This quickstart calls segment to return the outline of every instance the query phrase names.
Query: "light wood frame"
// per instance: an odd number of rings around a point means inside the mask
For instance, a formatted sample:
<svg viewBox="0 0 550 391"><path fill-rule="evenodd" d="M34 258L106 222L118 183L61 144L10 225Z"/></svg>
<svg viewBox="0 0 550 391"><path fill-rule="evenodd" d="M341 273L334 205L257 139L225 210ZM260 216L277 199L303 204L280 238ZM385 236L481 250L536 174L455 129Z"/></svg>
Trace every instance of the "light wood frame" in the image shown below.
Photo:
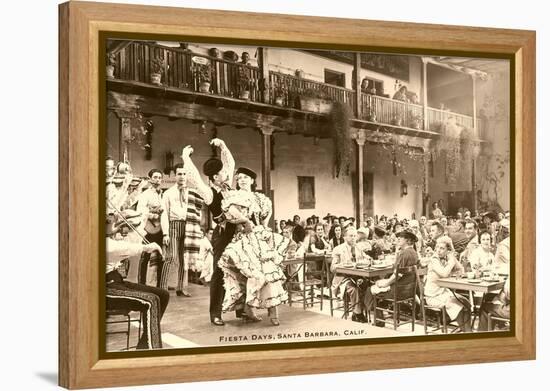
<svg viewBox="0 0 550 391"><path fill-rule="evenodd" d="M59 384L68 388L133 385L254 377L303 374L530 359L535 357L535 32L528 31L312 17L80 2L60 4L59 50L60 101L59 114L59 209L59 325ZM100 284L98 268L99 247L98 195L102 188L99 184L98 173L102 159L98 152L98 35L101 30L108 31L196 36L220 39L254 39L275 42L302 42L319 45L348 45L407 49L467 51L507 54L515 61L515 112L511 113L515 130L513 142L515 146L515 207L511 218L515 243L515 278L512 287L515 296L513 336L494 338L488 337L460 340L433 340L420 342L387 342L365 345L248 352L210 353L189 355L103 360L99 358L98 344L99 322L98 291Z"/></svg>

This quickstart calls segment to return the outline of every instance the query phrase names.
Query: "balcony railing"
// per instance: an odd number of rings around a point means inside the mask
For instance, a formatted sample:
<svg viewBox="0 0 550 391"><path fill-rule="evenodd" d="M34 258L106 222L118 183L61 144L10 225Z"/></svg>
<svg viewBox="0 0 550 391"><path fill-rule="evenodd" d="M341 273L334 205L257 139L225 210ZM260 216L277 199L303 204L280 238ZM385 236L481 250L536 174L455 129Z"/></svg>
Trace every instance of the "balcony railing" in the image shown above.
<svg viewBox="0 0 550 391"><path fill-rule="evenodd" d="M200 66L192 58L197 57L207 60L211 68L211 83L209 93L234 98L238 98L241 91L246 90L250 91L249 100L253 102L263 102L260 69L252 66L202 54L198 54L182 48L169 48L152 43L134 42L116 54L114 78L151 84L151 59L161 58L164 64L161 81L163 85L196 92L200 92ZM361 93L359 119L391 126L419 129L438 132L441 125L450 119L455 120L458 125L473 128L474 119L469 116L433 108L427 108L427 120L424 124L424 110L423 106L369 94ZM307 91L321 94L334 101L343 102L353 109L356 91L275 71L269 71L269 79L265 88L269 89L270 101L265 103L291 108L299 108L299 97ZM482 138L485 133L485 123L481 118L477 118L477 137ZM248 75L246 83L242 83L242 75Z"/></svg>
<svg viewBox="0 0 550 391"><path fill-rule="evenodd" d="M297 100L305 91L316 92L321 95L326 96L327 99L347 104L352 108L355 92L349 89L324 83L306 79L273 71L270 71L270 94L271 104L277 104L276 99L281 97L283 106L293 108L299 108Z"/></svg>
<svg viewBox="0 0 550 391"><path fill-rule="evenodd" d="M164 66L161 79L163 85L199 92L200 78L199 67L193 62L193 57L200 57L206 59L211 65L211 81L210 92L218 95L237 98L241 91L246 89L250 91L249 100L254 101L260 101L259 86L259 68L244 64L228 61L223 59L195 53L179 48L168 48L153 44L133 43L115 55L115 77L119 79L150 83L151 66L150 61L154 58L159 58L163 60ZM241 72L248 76L247 88L241 83L240 76Z"/></svg>

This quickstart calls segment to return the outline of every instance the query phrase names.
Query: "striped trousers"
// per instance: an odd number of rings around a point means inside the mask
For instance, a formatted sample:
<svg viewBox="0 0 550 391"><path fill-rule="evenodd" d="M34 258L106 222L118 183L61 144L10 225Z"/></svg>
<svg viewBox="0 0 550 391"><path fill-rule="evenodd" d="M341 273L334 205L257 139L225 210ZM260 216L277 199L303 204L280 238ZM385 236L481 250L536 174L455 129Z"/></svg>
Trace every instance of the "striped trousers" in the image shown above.
<svg viewBox="0 0 550 391"><path fill-rule="evenodd" d="M164 264L162 270L160 283L159 287L163 289L168 289L168 284L170 272L176 264L178 268L177 289L179 292L188 286L188 266L185 261L184 256L184 243L186 222L182 220L170 221L169 226L169 235L170 241L165 256Z"/></svg>
<svg viewBox="0 0 550 391"><path fill-rule="evenodd" d="M161 330L160 323L169 301L169 293L165 290L157 288L125 281L111 282L107 284L106 301L106 308L135 311L141 312L143 324L143 332L138 342L137 349L162 349Z"/></svg>

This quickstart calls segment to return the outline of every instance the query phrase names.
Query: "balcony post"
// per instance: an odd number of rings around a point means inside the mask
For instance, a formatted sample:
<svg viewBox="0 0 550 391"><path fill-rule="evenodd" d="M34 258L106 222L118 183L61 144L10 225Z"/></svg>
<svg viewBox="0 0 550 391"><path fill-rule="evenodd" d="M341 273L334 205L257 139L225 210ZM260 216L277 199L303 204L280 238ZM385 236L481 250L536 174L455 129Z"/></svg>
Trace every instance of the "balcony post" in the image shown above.
<svg viewBox="0 0 550 391"><path fill-rule="evenodd" d="M362 228L364 221L364 193L363 172L364 146L366 141L366 137L365 130L361 129L357 133L355 139L357 146L357 152L358 150L357 159L358 193L358 207L356 221L358 222L358 226Z"/></svg>
<svg viewBox="0 0 550 391"><path fill-rule="evenodd" d="M354 77L352 79L354 82L352 88L355 92L355 98L353 108L354 106L354 116L358 119L362 117L362 108L361 81L360 77L361 65L361 53L355 53L354 60L354 68L353 73Z"/></svg>
<svg viewBox="0 0 550 391"><path fill-rule="evenodd" d="M422 75L421 79L422 87L422 94L423 116L423 125L424 130L429 130L428 108L427 89L427 63L428 63L426 58L422 57Z"/></svg>
<svg viewBox="0 0 550 391"><path fill-rule="evenodd" d="M428 147L424 147L423 150L423 190L422 194L423 214L425 216L429 219L430 207L430 201L428 197L429 193L429 165L431 157L431 151Z"/></svg>
<svg viewBox="0 0 550 391"><path fill-rule="evenodd" d="M121 162L126 162L130 163L130 150L129 146L131 141L131 127L130 118L117 113L119 120L119 142L118 149L119 153L118 160Z"/></svg>
<svg viewBox="0 0 550 391"><path fill-rule="evenodd" d="M478 134L477 119L477 111L476 90L476 78L475 74L472 74L472 90L473 100L472 98L473 106L473 111L472 115L473 121L473 133L478 140L481 136Z"/></svg>
<svg viewBox="0 0 550 391"><path fill-rule="evenodd" d="M262 163L261 167L262 171L262 189L265 195L271 198L271 137L273 133L274 129L265 126L260 128L261 135L262 155ZM273 227L273 216L269 223L272 229ZM274 200L271 201L274 203Z"/></svg>
<svg viewBox="0 0 550 391"><path fill-rule="evenodd" d="M259 84L261 96L261 102L268 104L270 103L270 82L268 60L268 49L264 47L258 47L258 61L259 71L261 79Z"/></svg>

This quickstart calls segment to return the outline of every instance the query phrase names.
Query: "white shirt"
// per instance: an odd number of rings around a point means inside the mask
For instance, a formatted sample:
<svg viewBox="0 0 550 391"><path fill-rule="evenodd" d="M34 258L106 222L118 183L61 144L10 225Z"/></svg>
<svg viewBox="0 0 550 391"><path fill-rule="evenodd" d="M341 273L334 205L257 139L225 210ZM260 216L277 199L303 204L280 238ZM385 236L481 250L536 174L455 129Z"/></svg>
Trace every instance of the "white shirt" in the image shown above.
<svg viewBox="0 0 550 391"><path fill-rule="evenodd" d="M133 256L140 255L143 250L143 244L139 243L134 243L122 240L115 240L111 238L107 238L106 243L106 251L107 255L106 264L106 274L118 268L122 260L129 258Z"/></svg>
<svg viewBox="0 0 550 391"><path fill-rule="evenodd" d="M161 226L164 234L169 234L169 221L184 221L187 219L188 197L188 190L185 186L181 192L176 184L165 191L162 197L164 208L164 210L161 216Z"/></svg>

